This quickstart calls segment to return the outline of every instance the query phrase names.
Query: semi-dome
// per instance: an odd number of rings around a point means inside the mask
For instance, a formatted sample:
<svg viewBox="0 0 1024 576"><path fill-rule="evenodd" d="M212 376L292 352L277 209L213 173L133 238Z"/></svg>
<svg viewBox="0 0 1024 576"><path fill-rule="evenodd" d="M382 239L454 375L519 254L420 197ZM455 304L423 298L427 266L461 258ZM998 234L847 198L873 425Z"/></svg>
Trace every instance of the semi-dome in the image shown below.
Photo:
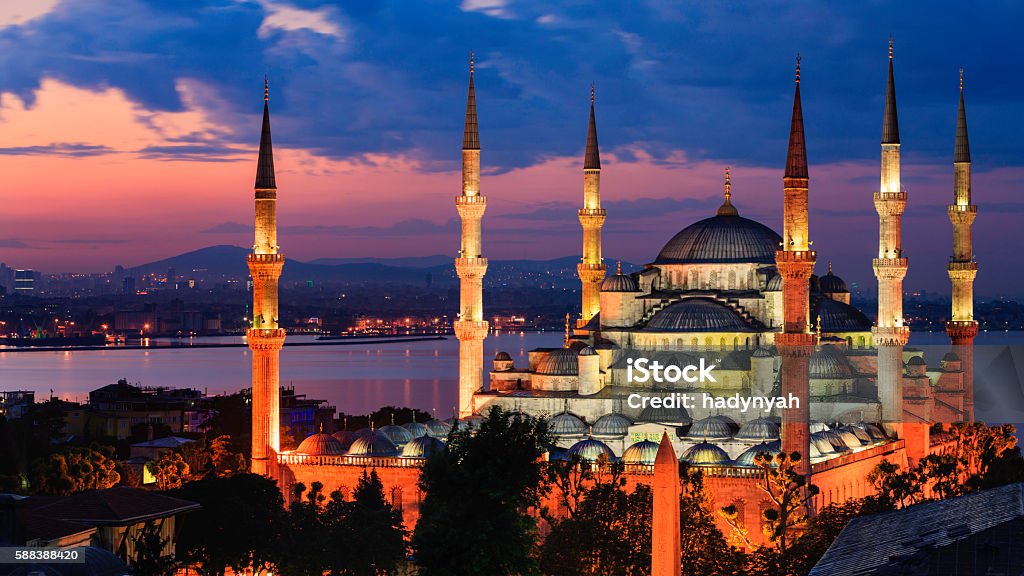
<svg viewBox="0 0 1024 576"><path fill-rule="evenodd" d="M338 430L332 434L332 437L336 439L341 445L344 450L348 449L357 437L354 432L347 430Z"/></svg>
<svg viewBox="0 0 1024 576"><path fill-rule="evenodd" d="M733 431L729 424L719 418L711 417L706 417L693 423L686 435L691 438L701 438L722 439L731 437Z"/></svg>
<svg viewBox="0 0 1024 576"><path fill-rule="evenodd" d="M762 418L758 418L746 422L740 429L736 436L737 439L752 440L772 440L780 438L780 429L777 424L769 420Z"/></svg>
<svg viewBox="0 0 1024 576"><path fill-rule="evenodd" d="M659 444L649 440L643 440L628 447L622 454L621 462L628 465L653 465L657 455Z"/></svg>
<svg viewBox="0 0 1024 576"><path fill-rule="evenodd" d="M537 374L542 375L563 376L578 375L578 363L576 351L566 348L559 348L547 352L538 362L535 370Z"/></svg>
<svg viewBox="0 0 1024 576"><path fill-rule="evenodd" d="M370 435L356 439L351 446L348 452L349 456L393 457L398 455L398 450L392 441L381 431L377 430L372 432Z"/></svg>
<svg viewBox="0 0 1024 576"><path fill-rule="evenodd" d="M603 281L600 288L601 292L640 292L638 281L631 275L616 274L607 277Z"/></svg>
<svg viewBox="0 0 1024 576"><path fill-rule="evenodd" d="M825 345L812 355L809 362L809 372L810 378L823 379L848 379L852 377L852 373L848 363L839 349L832 345Z"/></svg>
<svg viewBox="0 0 1024 576"><path fill-rule="evenodd" d="M413 421L402 425L402 427L409 431L414 439L429 435L429 429L425 424Z"/></svg>
<svg viewBox="0 0 1024 576"><path fill-rule="evenodd" d="M682 455L682 459L694 466L717 466L728 465L731 461L727 453L717 445L703 441L688 448Z"/></svg>
<svg viewBox="0 0 1024 576"><path fill-rule="evenodd" d="M848 425L840 428L840 431L852 433L860 441L862 445L870 444L874 442L874 440L866 430L858 426L852 425Z"/></svg>
<svg viewBox="0 0 1024 576"><path fill-rule="evenodd" d="M603 453L610 462L614 457L614 453L605 443L589 436L588 438L581 440L568 449L567 455L571 456L576 455L582 460L590 462L595 462Z"/></svg>
<svg viewBox="0 0 1024 576"><path fill-rule="evenodd" d="M296 451L303 454L310 455L341 455L345 453L345 449L339 441L329 434L323 433L316 433L307 437L301 442Z"/></svg>
<svg viewBox="0 0 1024 576"><path fill-rule="evenodd" d="M781 444L779 440L772 442L765 442L752 446L740 454L734 462L735 465L743 467L758 467L756 457L761 454L767 457L771 462L773 467L778 465L774 461L775 455L781 453Z"/></svg>
<svg viewBox="0 0 1024 576"><path fill-rule="evenodd" d="M857 449L866 444L870 444L870 441L865 442L853 432L843 428L841 428L833 432L840 437L849 449Z"/></svg>
<svg viewBox="0 0 1024 576"><path fill-rule="evenodd" d="M672 304L656 313L647 323L643 330L650 332L748 332L754 330L737 312L714 300L707 298L686 298L678 302Z"/></svg>
<svg viewBox="0 0 1024 576"><path fill-rule="evenodd" d="M452 429L451 425L441 420L435 419L428 420L425 424L428 430L429 435L436 438L447 438Z"/></svg>
<svg viewBox="0 0 1024 576"><path fill-rule="evenodd" d="M404 427L392 424L383 426L379 430L379 432L387 436L390 441L395 445L400 446L412 441L414 437L410 431Z"/></svg>
<svg viewBox="0 0 1024 576"><path fill-rule="evenodd" d="M770 292L778 292L782 291L783 286L782 281L782 277L780 274L776 274L768 280L765 291Z"/></svg>
<svg viewBox="0 0 1024 576"><path fill-rule="evenodd" d="M685 408L681 407L670 408L662 406L656 407L648 405L641 412L637 420L640 422L648 422L668 424L690 424L692 420Z"/></svg>
<svg viewBox="0 0 1024 576"><path fill-rule="evenodd" d="M858 309L848 304L827 298L819 298L814 308L811 312L813 318L820 318L822 332L865 332L871 330L871 321Z"/></svg>
<svg viewBox="0 0 1024 576"><path fill-rule="evenodd" d="M654 264L705 263L752 263L775 264L775 253L783 239L774 231L760 223L734 214L720 213L719 215L699 221L688 226L675 235L660 252Z"/></svg>
<svg viewBox="0 0 1024 576"><path fill-rule="evenodd" d="M401 455L404 458L426 458L438 452L444 450L444 444L439 440L435 438L427 436L422 436L415 439L404 446Z"/></svg>
<svg viewBox="0 0 1024 576"><path fill-rule="evenodd" d="M851 447L847 442L842 433L837 430L831 430L819 433L821 437L831 443L836 452L841 452L849 450ZM856 448L860 446L859 440L858 442L855 437L853 438Z"/></svg>
<svg viewBox="0 0 1024 576"><path fill-rule="evenodd" d="M628 432L629 427L633 424L628 418L618 413L611 413L602 416L596 420L592 428L592 434L595 436L620 437L625 436Z"/></svg>
<svg viewBox="0 0 1024 576"><path fill-rule="evenodd" d="M579 436L585 433L587 428L584 422L576 416L568 412L563 412L551 418L549 422L549 431L556 436Z"/></svg>
<svg viewBox="0 0 1024 576"><path fill-rule="evenodd" d="M836 448L831 439L825 435L829 432L818 432L810 434L810 442L818 451L822 455L828 455L836 453Z"/></svg>

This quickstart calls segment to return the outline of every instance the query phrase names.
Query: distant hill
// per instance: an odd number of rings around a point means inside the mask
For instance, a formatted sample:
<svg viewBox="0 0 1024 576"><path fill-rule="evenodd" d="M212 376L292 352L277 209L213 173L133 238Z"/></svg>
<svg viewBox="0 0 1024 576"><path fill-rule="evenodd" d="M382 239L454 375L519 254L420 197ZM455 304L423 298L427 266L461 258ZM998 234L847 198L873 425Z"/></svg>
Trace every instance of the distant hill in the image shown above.
<svg viewBox="0 0 1024 576"><path fill-rule="evenodd" d="M308 262L287 259L282 275L282 283L313 282L392 284L424 284L429 280L432 286L449 287L457 285L458 280L451 257L437 255L421 257L395 258L323 258ZM216 245L126 269L128 275L165 274L173 267L179 278L202 278L208 281L222 281L230 279L242 279L249 276L245 258L251 249L236 246ZM491 286L497 285L512 286L539 285L572 287L577 285L576 266L580 259L578 255L547 260L491 260L485 282ZM623 262L624 271L631 271L639 267Z"/></svg>

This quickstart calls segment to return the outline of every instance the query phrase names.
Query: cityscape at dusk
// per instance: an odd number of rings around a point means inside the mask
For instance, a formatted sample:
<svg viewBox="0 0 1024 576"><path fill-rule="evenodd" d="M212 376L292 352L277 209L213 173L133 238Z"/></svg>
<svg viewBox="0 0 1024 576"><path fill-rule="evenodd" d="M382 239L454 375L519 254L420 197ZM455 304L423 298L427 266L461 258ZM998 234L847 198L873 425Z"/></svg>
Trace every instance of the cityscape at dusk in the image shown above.
<svg viewBox="0 0 1024 576"><path fill-rule="evenodd" d="M1024 574L1024 461L1019 444L1024 417L1024 318L1019 229L1024 172L1015 26L1024 13L1017 4L686 3L648 0L629 5L505 0L340 3L321 0L128 0L11 0L0 7L0 166L8 182L0 216L0 576L812 576Z"/></svg>

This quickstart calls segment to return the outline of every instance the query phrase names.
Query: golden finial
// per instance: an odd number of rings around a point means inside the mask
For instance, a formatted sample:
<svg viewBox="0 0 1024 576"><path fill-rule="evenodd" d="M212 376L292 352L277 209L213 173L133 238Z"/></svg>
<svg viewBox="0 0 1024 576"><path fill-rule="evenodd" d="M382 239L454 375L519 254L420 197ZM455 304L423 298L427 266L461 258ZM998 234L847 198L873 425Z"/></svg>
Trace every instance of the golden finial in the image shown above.
<svg viewBox="0 0 1024 576"><path fill-rule="evenodd" d="M964 68L960 66L959 73L959 83L960 91L963 92L964 84Z"/></svg>
<svg viewBox="0 0 1024 576"><path fill-rule="evenodd" d="M472 50L470 56L470 71L471 77L474 73L475 63L475 54Z"/></svg>
<svg viewBox="0 0 1024 576"><path fill-rule="evenodd" d="M832 262L830 260L828 263L828 273L830 276L833 272Z"/></svg>
<svg viewBox="0 0 1024 576"><path fill-rule="evenodd" d="M796 56L795 80L795 83L798 85L800 82L800 77L801 57L799 53Z"/></svg>
<svg viewBox="0 0 1024 576"><path fill-rule="evenodd" d="M731 201L731 183L730 168L728 165L725 169L725 184L724 189L725 203L730 205Z"/></svg>
<svg viewBox="0 0 1024 576"><path fill-rule="evenodd" d="M269 81L268 76L265 75L264 97L265 102L269 100Z"/></svg>
<svg viewBox="0 0 1024 576"><path fill-rule="evenodd" d="M319 433L323 434L323 424L322 421L319 425Z"/></svg>
<svg viewBox="0 0 1024 576"><path fill-rule="evenodd" d="M893 58L893 46L894 40L892 36L890 34L889 41L889 49L888 55L889 53L889 59L892 60Z"/></svg>
<svg viewBox="0 0 1024 576"><path fill-rule="evenodd" d="M395 414L393 411L391 414L391 424L394 425L395 423Z"/></svg>
<svg viewBox="0 0 1024 576"><path fill-rule="evenodd" d="M617 275L622 275L622 271L621 260L618 260L617 263Z"/></svg>
<svg viewBox="0 0 1024 576"><path fill-rule="evenodd" d="M817 339L820 343L821 337L821 333L822 329L821 324L821 317L820 312L817 317L816 328L816 333Z"/></svg>
<svg viewBox="0 0 1024 576"><path fill-rule="evenodd" d="M564 347L569 348L570 331L571 315L567 311L565 319L565 326Z"/></svg>
<svg viewBox="0 0 1024 576"><path fill-rule="evenodd" d="M593 107L593 105L595 101L595 84L596 83L592 82L591 91L591 103Z"/></svg>
<svg viewBox="0 0 1024 576"><path fill-rule="evenodd" d="M348 428L347 421L347 417L346 415L343 419L343 430L347 430Z"/></svg>

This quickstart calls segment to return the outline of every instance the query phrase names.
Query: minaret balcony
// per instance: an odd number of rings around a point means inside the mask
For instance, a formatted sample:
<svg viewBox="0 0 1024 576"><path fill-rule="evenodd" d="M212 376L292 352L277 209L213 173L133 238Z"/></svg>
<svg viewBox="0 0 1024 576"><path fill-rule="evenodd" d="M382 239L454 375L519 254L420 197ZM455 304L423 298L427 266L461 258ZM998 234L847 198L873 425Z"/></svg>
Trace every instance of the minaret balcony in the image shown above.
<svg viewBox="0 0 1024 576"><path fill-rule="evenodd" d="M973 320L965 321L951 321L946 322L946 332L950 337L954 344L970 344L976 336L979 330L978 322Z"/></svg>
<svg viewBox="0 0 1024 576"><path fill-rule="evenodd" d="M284 255L279 253L270 254L258 253L252 253L247 255L247 261L251 263L271 264L282 263L284 260Z"/></svg>
<svg viewBox="0 0 1024 576"><path fill-rule="evenodd" d="M453 330L458 340L480 340L485 339L489 331L489 322L485 321L472 321L456 320L453 324Z"/></svg>
<svg viewBox="0 0 1024 576"><path fill-rule="evenodd" d="M593 216L606 217L606 210L602 208L582 208L577 211L580 216Z"/></svg>
<svg viewBox="0 0 1024 576"><path fill-rule="evenodd" d="M486 204L486 197L480 194L472 195L461 194L456 197L456 206L478 204Z"/></svg>
<svg viewBox="0 0 1024 576"><path fill-rule="evenodd" d="M808 262L813 264L816 260L816 250L778 250L776 253L776 263L801 262Z"/></svg>
<svg viewBox="0 0 1024 576"><path fill-rule="evenodd" d="M899 191L895 192L874 192L874 202L901 202L905 203L907 200L907 193L904 191Z"/></svg>
<svg viewBox="0 0 1024 576"><path fill-rule="evenodd" d="M909 341L910 329L906 326L876 326L872 328L872 332L876 346L904 346Z"/></svg>

